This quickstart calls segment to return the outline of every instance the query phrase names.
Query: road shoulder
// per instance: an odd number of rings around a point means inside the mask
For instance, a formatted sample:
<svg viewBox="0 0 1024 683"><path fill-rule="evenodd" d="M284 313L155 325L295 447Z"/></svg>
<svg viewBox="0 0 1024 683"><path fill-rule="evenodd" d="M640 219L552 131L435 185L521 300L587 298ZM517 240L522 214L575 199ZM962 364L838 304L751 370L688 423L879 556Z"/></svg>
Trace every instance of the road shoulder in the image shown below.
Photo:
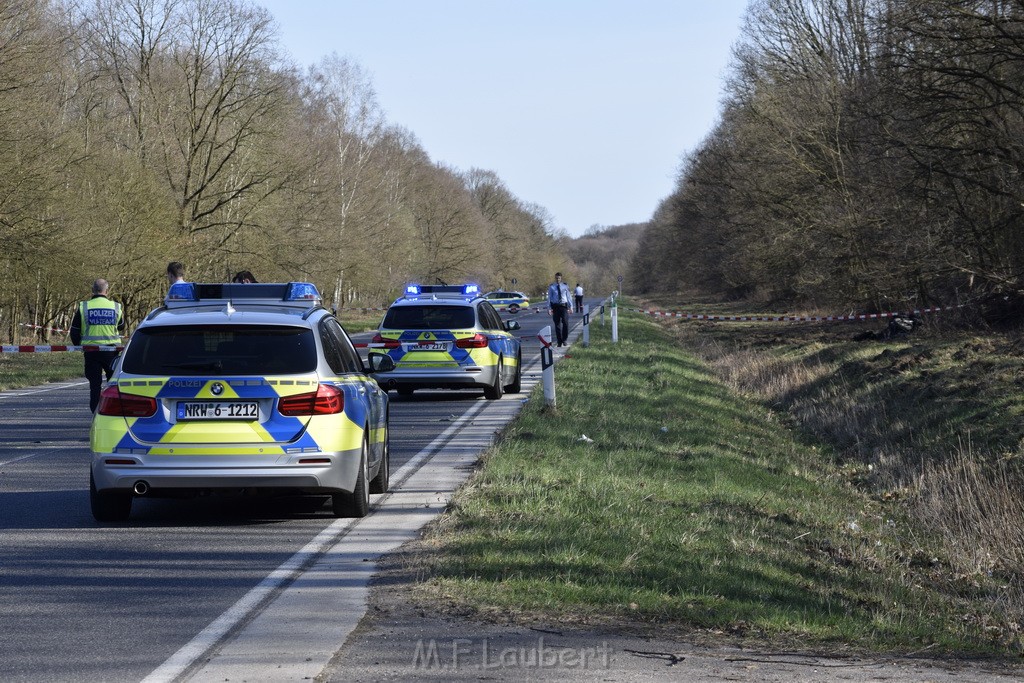
<svg viewBox="0 0 1024 683"><path fill-rule="evenodd" d="M879 655L831 656L799 651L773 652L722 642L710 645L704 634L667 634L645 627L594 628L554 623L517 623L476 618L451 612L440 605L428 605L414 588L418 572L417 554L431 552L419 539L382 558L370 588L367 613L316 680L324 682L397 680L490 681L555 680L560 681L647 681L684 680L699 683L724 680L813 683L840 680L856 683L881 680L905 682L959 683L1019 681L1023 672L1010 662L902 657Z"/></svg>

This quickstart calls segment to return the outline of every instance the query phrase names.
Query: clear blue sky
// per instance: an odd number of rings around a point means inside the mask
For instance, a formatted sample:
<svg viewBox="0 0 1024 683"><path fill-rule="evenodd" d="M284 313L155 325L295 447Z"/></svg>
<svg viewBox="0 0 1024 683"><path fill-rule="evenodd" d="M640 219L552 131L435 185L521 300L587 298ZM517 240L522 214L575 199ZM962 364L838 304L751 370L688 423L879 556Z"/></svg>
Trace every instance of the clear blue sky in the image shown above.
<svg viewBox="0 0 1024 683"><path fill-rule="evenodd" d="M433 160L465 171L473 167L495 171L520 200L546 207L558 226L576 237L594 224L608 226L649 220L659 201L672 192L681 156L696 147L718 120L723 82L748 0L253 0L269 9L278 22L283 46L299 66L307 66L332 53L354 60L368 73L388 121L412 131Z"/></svg>

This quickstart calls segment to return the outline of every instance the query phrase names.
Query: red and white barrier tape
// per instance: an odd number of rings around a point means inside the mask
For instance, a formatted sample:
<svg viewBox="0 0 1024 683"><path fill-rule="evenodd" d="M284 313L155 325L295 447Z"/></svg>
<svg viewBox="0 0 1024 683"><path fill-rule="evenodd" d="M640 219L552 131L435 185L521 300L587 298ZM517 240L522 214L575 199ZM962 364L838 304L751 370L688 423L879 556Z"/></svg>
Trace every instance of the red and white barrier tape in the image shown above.
<svg viewBox="0 0 1024 683"><path fill-rule="evenodd" d="M36 353L55 352L78 351L119 351L123 349L123 346L73 345L4 345L0 347L0 352L5 353Z"/></svg>
<svg viewBox="0 0 1024 683"><path fill-rule="evenodd" d="M640 309L628 309L628 310L658 317L680 318L696 320L707 320L753 322L814 322L837 321L858 321L883 319L911 314L916 315L951 310L959 307L932 307L923 309L917 309L907 312L891 312L872 314L856 314L844 316L734 316L666 312Z"/></svg>

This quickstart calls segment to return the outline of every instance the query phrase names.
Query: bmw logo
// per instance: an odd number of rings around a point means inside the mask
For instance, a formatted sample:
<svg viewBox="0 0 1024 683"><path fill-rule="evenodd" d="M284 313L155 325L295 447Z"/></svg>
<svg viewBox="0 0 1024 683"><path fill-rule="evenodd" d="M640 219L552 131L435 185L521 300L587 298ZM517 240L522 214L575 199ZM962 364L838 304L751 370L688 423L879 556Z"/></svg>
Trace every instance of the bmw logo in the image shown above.
<svg viewBox="0 0 1024 683"><path fill-rule="evenodd" d="M216 396L219 396L223 392L224 388L223 384L219 382L214 382L211 387L211 393Z"/></svg>

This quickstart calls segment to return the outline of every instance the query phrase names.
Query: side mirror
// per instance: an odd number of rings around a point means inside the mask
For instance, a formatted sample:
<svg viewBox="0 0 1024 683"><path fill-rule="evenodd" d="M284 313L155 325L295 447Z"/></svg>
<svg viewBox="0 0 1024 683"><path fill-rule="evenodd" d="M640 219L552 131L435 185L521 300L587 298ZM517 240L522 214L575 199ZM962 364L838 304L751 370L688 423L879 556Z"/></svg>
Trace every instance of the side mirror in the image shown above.
<svg viewBox="0 0 1024 683"><path fill-rule="evenodd" d="M370 352L368 355L369 373L388 372L395 370L395 360L385 353L375 352Z"/></svg>
<svg viewBox="0 0 1024 683"><path fill-rule="evenodd" d="M505 321L504 325L506 330L509 331L517 330L521 329L521 324L517 321L511 320L509 321Z"/></svg>

